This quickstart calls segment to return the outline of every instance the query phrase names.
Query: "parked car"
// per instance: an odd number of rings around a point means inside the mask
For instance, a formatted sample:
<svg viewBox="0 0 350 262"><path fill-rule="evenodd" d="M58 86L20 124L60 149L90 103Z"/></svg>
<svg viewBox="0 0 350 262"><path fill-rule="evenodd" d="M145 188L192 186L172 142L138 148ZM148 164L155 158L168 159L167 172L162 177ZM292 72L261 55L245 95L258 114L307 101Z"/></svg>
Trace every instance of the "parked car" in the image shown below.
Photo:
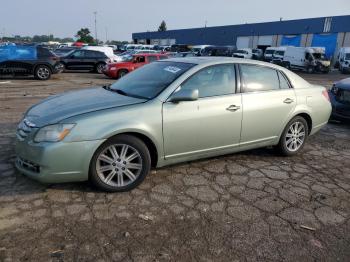
<svg viewBox="0 0 350 262"><path fill-rule="evenodd" d="M233 57L248 59L252 59L253 57L252 49L248 48L241 48L243 49L238 49L238 50L234 52Z"/></svg>
<svg viewBox="0 0 350 262"><path fill-rule="evenodd" d="M277 51L277 47L267 47L264 53L264 61L269 62L271 62L273 57L273 53L274 53L276 49Z"/></svg>
<svg viewBox="0 0 350 262"><path fill-rule="evenodd" d="M340 121L346 121L350 122L350 78L347 78L335 83L329 91L330 100L332 105L332 112L331 119L337 120Z"/></svg>
<svg viewBox="0 0 350 262"><path fill-rule="evenodd" d="M169 59L150 63L128 74L111 85L70 92L49 98L30 108L25 114L18 127L15 149L17 156L15 164L18 170L31 178L48 183L55 183L90 180L98 187L107 191L124 191L132 189L142 182L152 167L160 167L176 163L217 156L260 147L277 146L283 155L291 156L301 152L308 137L314 134L327 124L331 111L331 106L327 91L324 87L313 85L287 69L271 64L258 61L229 58L213 58L193 57Z"/></svg>
<svg viewBox="0 0 350 262"><path fill-rule="evenodd" d="M86 46L81 48L85 50L90 50L102 52L113 62L117 62L117 55L115 55L112 47L104 46Z"/></svg>
<svg viewBox="0 0 350 262"><path fill-rule="evenodd" d="M41 80L46 80L50 79L51 75L58 73L62 71L60 64L60 58L51 51L46 48L39 46L8 45L0 46L0 75L33 75L36 79Z"/></svg>
<svg viewBox="0 0 350 262"><path fill-rule="evenodd" d="M319 72L326 73L330 72L330 60L325 57L325 48L321 47L301 47L287 46L284 53L282 65L289 69L296 69L303 70L309 73Z"/></svg>
<svg viewBox="0 0 350 262"><path fill-rule="evenodd" d="M71 52L62 57L60 62L62 68L70 70L88 70L93 71L99 73L103 73L103 70L106 64L112 62L110 58L106 54L102 52L90 50L78 49Z"/></svg>
<svg viewBox="0 0 350 262"><path fill-rule="evenodd" d="M237 50L235 46L208 46L207 48L206 46L202 52L202 56L221 56L232 57L234 52Z"/></svg>
<svg viewBox="0 0 350 262"><path fill-rule="evenodd" d="M350 47L342 47L344 48L340 48L338 56L338 60L337 60L339 71L340 71L344 74L346 73L350 73Z"/></svg>
<svg viewBox="0 0 350 262"><path fill-rule="evenodd" d="M263 60L263 55L264 53L262 49L255 48L257 49L252 49L252 59L259 60Z"/></svg>
<svg viewBox="0 0 350 262"><path fill-rule="evenodd" d="M198 56L202 56L205 51L205 48L212 46L210 45L196 45L192 47L191 52L195 53Z"/></svg>
<svg viewBox="0 0 350 262"><path fill-rule="evenodd" d="M170 52L191 52L192 47L191 45L181 44L172 44L170 48Z"/></svg>
<svg viewBox="0 0 350 262"><path fill-rule="evenodd" d="M109 77L112 78L118 79L135 70L140 67L152 62L163 59L167 59L168 57L167 55L159 54L146 54L140 53L142 54L136 54L132 56L132 60L129 62L110 63L106 65L103 71L104 74Z"/></svg>
<svg viewBox="0 0 350 262"><path fill-rule="evenodd" d="M73 47L64 47L58 48L53 50L54 54L55 54L60 57L64 56L74 50L78 49L79 48L75 47L71 46Z"/></svg>

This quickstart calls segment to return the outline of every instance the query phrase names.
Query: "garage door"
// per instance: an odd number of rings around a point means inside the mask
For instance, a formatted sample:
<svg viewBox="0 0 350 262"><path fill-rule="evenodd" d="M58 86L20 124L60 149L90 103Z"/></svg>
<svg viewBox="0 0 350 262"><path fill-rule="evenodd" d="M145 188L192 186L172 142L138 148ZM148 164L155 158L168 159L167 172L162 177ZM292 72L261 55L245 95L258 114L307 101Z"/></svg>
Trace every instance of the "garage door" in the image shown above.
<svg viewBox="0 0 350 262"><path fill-rule="evenodd" d="M236 45L238 49L245 48L249 48L250 38L251 37L237 37Z"/></svg>
<svg viewBox="0 0 350 262"><path fill-rule="evenodd" d="M299 47L300 45L301 40L301 36L299 35L284 35L281 42L281 46L292 46Z"/></svg>
<svg viewBox="0 0 350 262"><path fill-rule="evenodd" d="M312 46L315 47L325 47L326 51L326 56L329 58L334 55L337 43L337 34L315 34L313 35Z"/></svg>
<svg viewBox="0 0 350 262"><path fill-rule="evenodd" d="M259 36L258 41L258 45L267 46L272 46L273 40L273 36L271 35L267 35L265 36Z"/></svg>

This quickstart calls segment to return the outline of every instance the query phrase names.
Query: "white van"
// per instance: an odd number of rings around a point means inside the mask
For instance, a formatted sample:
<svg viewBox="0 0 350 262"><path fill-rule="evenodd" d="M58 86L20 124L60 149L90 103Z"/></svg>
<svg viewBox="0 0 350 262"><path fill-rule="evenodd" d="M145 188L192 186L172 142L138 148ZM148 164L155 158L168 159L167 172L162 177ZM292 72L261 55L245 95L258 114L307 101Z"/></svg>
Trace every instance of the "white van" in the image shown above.
<svg viewBox="0 0 350 262"><path fill-rule="evenodd" d="M269 62L271 62L273 57L273 54L277 48L278 47L267 47L264 53L264 61Z"/></svg>
<svg viewBox="0 0 350 262"><path fill-rule="evenodd" d="M280 46L282 47L277 47L273 53L272 58L272 62L276 64L281 65L283 64L284 55L287 48L287 46Z"/></svg>
<svg viewBox="0 0 350 262"><path fill-rule="evenodd" d="M288 46L285 51L282 64L289 69L298 69L307 71L308 73L319 72L328 73L330 70L330 60L325 57L325 47L298 47Z"/></svg>
<svg viewBox="0 0 350 262"><path fill-rule="evenodd" d="M233 57L248 59L252 59L253 55L252 49L248 48L241 48L243 49L239 49L233 53Z"/></svg>
<svg viewBox="0 0 350 262"><path fill-rule="evenodd" d="M345 73L350 72L350 47L344 47L340 48L337 61L339 65L339 71L342 71L340 72Z"/></svg>
<svg viewBox="0 0 350 262"><path fill-rule="evenodd" d="M89 50L98 51L102 52L114 62L117 62L117 58L113 51L113 49L112 47L102 46L85 46L81 49Z"/></svg>
<svg viewBox="0 0 350 262"><path fill-rule="evenodd" d="M210 47L212 45L195 45L191 47L193 48L190 50L198 56L201 56L206 47Z"/></svg>

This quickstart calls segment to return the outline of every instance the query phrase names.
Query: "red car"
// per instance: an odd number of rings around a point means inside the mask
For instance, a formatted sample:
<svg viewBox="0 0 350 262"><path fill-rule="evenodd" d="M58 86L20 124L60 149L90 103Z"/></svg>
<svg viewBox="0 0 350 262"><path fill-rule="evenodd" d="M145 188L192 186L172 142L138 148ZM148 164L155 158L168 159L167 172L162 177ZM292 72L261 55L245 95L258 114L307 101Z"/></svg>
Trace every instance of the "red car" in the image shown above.
<svg viewBox="0 0 350 262"><path fill-rule="evenodd" d="M139 54L133 55L133 57L132 61L128 62L123 62L113 63L107 64L103 72L105 75L111 78L115 78L117 79L122 77L128 73L144 65L152 62L157 60L166 59L168 58L168 56L163 54L153 53L151 54Z"/></svg>

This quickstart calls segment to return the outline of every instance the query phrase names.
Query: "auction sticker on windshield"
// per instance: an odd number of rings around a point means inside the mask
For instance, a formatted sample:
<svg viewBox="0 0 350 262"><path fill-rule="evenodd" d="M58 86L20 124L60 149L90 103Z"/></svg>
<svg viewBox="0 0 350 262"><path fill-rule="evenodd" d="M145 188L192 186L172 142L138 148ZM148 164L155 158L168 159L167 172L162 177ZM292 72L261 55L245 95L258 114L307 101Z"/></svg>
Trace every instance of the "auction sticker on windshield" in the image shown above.
<svg viewBox="0 0 350 262"><path fill-rule="evenodd" d="M168 66L164 68L164 70L172 73L175 74L180 71L181 71L181 69L177 67L173 66Z"/></svg>

